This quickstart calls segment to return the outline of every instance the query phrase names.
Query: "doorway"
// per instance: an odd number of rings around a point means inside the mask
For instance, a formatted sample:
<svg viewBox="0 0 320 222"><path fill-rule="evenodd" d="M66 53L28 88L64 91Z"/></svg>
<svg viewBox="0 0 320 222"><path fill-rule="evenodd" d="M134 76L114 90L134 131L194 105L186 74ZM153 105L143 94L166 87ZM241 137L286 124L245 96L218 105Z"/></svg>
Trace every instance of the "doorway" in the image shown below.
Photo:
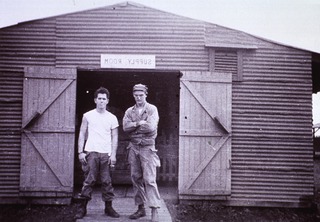
<svg viewBox="0 0 320 222"><path fill-rule="evenodd" d="M119 125L119 145L117 153L117 162L116 169L112 175L114 184L131 184L129 168L126 158L126 148L129 141L127 136L122 129L122 119L126 109L134 105L134 99L132 95L132 87L136 84L140 83L145 84L149 88L147 100L148 102L157 106L160 118L158 129L158 136L156 140L156 147L158 150L158 154L161 160L161 166L158 170L157 179L158 183L172 184L176 184L178 180L179 120L179 81L181 75L179 71L144 71L137 70L133 71L121 70L78 70L77 75L76 115L76 136L74 182L74 186L81 186L83 179L83 175L77 155L77 143L79 130L83 113L95 108L93 97L94 91L101 86L107 88L110 93L110 101L108 105L108 110L118 117Z"/></svg>

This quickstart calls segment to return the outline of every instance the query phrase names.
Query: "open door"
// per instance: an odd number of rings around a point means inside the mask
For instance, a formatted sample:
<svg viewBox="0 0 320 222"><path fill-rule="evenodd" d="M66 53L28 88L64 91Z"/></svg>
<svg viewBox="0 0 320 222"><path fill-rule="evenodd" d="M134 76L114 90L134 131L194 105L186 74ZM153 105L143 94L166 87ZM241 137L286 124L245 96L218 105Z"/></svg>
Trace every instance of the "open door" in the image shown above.
<svg viewBox="0 0 320 222"><path fill-rule="evenodd" d="M74 152L75 116L76 80L76 69L58 69L46 67L29 67L25 69L23 104L21 158L20 191L20 196L37 197L53 197L55 198L72 196L73 186Z"/></svg>
<svg viewBox="0 0 320 222"><path fill-rule="evenodd" d="M180 82L180 121L179 144L179 199L226 199L231 193L231 118L232 88L232 78L231 74L206 72L184 72Z"/></svg>

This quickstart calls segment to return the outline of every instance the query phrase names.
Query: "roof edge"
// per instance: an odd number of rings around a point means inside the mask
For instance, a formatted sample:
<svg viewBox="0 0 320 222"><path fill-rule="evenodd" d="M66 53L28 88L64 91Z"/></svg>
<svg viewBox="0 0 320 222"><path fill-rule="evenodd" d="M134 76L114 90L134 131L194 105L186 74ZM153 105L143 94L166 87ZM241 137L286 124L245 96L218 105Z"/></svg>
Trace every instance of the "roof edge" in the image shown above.
<svg viewBox="0 0 320 222"><path fill-rule="evenodd" d="M298 46L294 46L278 41L269 39L266 37L262 37L258 35L252 34L248 32L234 28L229 27L215 23L201 20L193 18L187 16L179 15L174 13L151 7L138 3L131 1L123 1L125 2L120 2L115 4L97 7L94 7L81 10L77 11L72 11L56 15L34 19L32 19L6 26L2 27L0 27L0 29L8 28L17 25L35 21L47 19L50 19L73 14L78 13L90 11L105 8L112 8L117 6L120 7L125 7L129 5L136 7L147 8L174 15L194 20L195 21L203 22L205 24L210 24L215 25L244 33L253 37L276 44L281 45L286 47L290 47L295 49L304 51L317 54L320 54L320 52L314 51L310 49L306 49ZM239 48L241 48L256 49L258 47L256 46L243 46ZM204 46L208 47L219 47L209 43ZM230 45L231 48L238 48L240 47L235 45L233 45L235 46Z"/></svg>

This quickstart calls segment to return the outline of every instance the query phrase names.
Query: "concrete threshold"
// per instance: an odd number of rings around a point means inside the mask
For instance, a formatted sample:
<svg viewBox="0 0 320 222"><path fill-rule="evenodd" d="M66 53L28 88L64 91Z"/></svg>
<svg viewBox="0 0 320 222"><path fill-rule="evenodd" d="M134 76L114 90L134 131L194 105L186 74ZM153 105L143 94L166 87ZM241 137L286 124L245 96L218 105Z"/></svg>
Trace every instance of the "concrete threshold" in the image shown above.
<svg viewBox="0 0 320 222"><path fill-rule="evenodd" d="M115 186L115 193L116 197L113 203L113 208L120 214L120 218L114 218L104 215L104 203L101 198L100 188L95 188L92 195L92 200L88 202L87 211L87 215L82 219L78 219L77 222L97 222L101 221L116 222L124 222L129 221L133 222L135 221L142 222L151 221L151 208L146 208L147 216L134 220L129 219L129 216L137 210L137 206L135 206L133 198L133 191L131 186ZM166 205L163 199L173 199L177 198L176 188L172 187L159 187L161 198L162 196L161 205L158 211L159 215L159 222L172 222L172 218Z"/></svg>

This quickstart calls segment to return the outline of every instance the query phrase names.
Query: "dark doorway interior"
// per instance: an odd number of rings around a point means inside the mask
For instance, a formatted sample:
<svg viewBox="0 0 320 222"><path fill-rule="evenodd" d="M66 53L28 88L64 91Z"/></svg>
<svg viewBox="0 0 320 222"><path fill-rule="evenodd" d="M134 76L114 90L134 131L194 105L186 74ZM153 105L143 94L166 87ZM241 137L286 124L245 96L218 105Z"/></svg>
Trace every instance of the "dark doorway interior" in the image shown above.
<svg viewBox="0 0 320 222"><path fill-rule="evenodd" d="M162 165L159 169L158 174L158 183L177 183L178 179L178 142L179 110L179 86L180 72L148 71L130 71L82 70L78 70L77 83L77 94L76 121L77 125L76 140L77 141L78 133L83 113L95 108L93 97L94 91L101 86L106 87L110 92L109 111L113 113L117 116L120 125L119 130L119 145L117 155L117 163L115 172L113 172L113 184L126 184L130 183L129 167L126 160L126 147L128 143L128 139L126 135L122 130L122 120L125 110L129 107L134 105L134 100L132 96L132 88L134 84L142 83L148 86L149 90L147 101L157 106L159 111L160 119L158 131L157 146L158 152ZM75 186L80 186L83 180L83 176L77 156L77 143L76 141L75 154Z"/></svg>

